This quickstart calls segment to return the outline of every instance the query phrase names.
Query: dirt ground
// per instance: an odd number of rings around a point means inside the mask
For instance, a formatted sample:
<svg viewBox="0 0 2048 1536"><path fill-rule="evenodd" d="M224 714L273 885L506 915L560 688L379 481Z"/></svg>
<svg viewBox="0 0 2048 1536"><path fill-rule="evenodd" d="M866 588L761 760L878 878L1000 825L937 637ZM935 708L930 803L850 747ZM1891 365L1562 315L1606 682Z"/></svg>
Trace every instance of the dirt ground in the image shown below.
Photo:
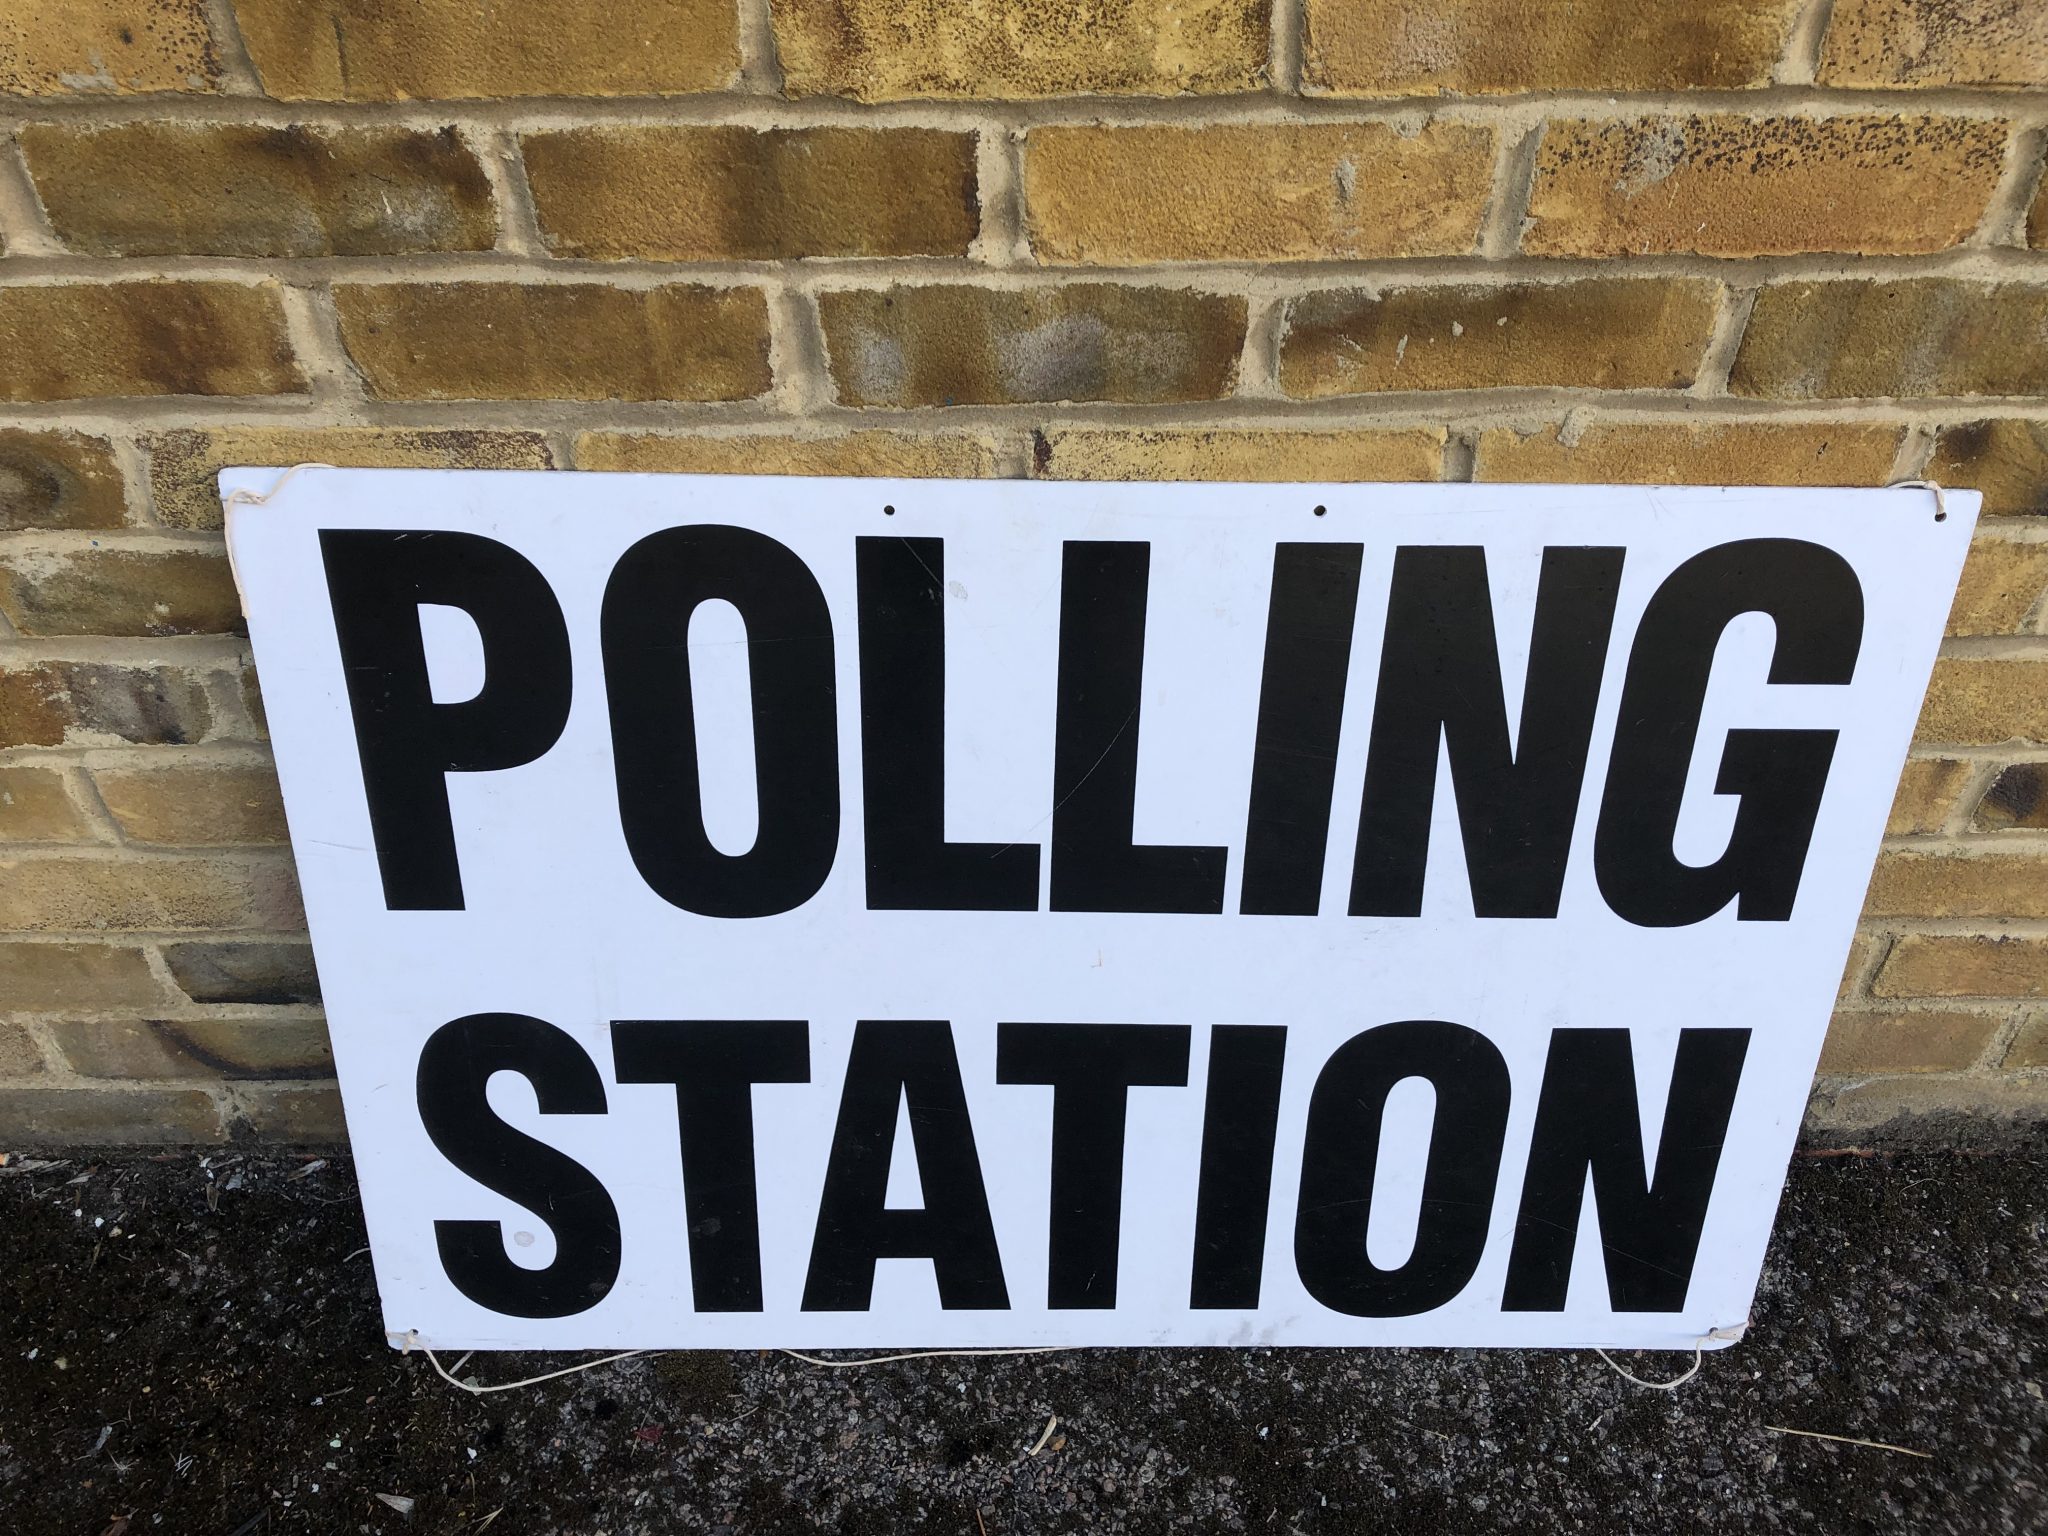
<svg viewBox="0 0 2048 1536"><path fill-rule="evenodd" d="M2048 1530L2048 1326L2048 1146L2037 1140L1991 1155L1803 1156L1794 1164L1751 1335L1674 1394L1630 1387L1591 1353L1094 1350L1021 1359L923 1361L835 1373L773 1353L649 1355L516 1392L472 1398L383 1344L351 1170L345 1157L223 1153L54 1161L16 1156L0 1174L0 1531L27 1536L268 1536L272 1533L858 1533L1259 1532L1954 1532L1985 1536ZM562 1362L543 1356L489 1356L461 1368L482 1381L509 1381ZM1884 1441L1925 1456L1785 1435L1771 1425ZM1674 1356L1631 1357L1642 1374L1670 1375Z"/></svg>

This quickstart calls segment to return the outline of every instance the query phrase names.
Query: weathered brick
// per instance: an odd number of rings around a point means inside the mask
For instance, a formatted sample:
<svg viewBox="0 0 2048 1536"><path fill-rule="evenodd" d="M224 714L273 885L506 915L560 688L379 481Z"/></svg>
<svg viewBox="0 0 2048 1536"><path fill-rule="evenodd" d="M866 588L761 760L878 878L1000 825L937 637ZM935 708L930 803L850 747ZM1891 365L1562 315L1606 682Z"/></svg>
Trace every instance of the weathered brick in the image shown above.
<svg viewBox="0 0 2048 1536"><path fill-rule="evenodd" d="M18 1080L42 1075L47 1069L42 1050L35 1037L25 1026L14 1023L0 1022L0 1078Z"/></svg>
<svg viewBox="0 0 2048 1536"><path fill-rule="evenodd" d="M166 1002L165 989L151 971L144 951L138 947L93 943L0 941L0 1011L37 1012L94 1012L150 1008Z"/></svg>
<svg viewBox="0 0 2048 1536"><path fill-rule="evenodd" d="M1831 423L1688 422L1670 423L1595 423L1569 429L1555 424L1530 433L1504 427L1487 429L1478 437L1473 478L1488 482L1865 486L1885 480L1905 430L1901 426Z"/></svg>
<svg viewBox="0 0 2048 1536"><path fill-rule="evenodd" d="M229 1119L233 1135L263 1142L291 1145L336 1146L347 1140L342 1101L336 1084L300 1084L236 1083L229 1091Z"/></svg>
<svg viewBox="0 0 2048 1536"><path fill-rule="evenodd" d="M1280 357L1280 384L1287 394L1302 398L1385 391L1568 386L1619 389L1681 389L1691 384L1711 331L1720 293L1717 283L1692 279L1592 279L1562 284L1454 285L1372 291L1348 290L1313 293L1290 303Z"/></svg>
<svg viewBox="0 0 2048 1536"><path fill-rule="evenodd" d="M122 744L183 744L203 740L213 729L213 714L202 677L180 668L47 660L17 668L0 668L0 748L19 746L92 746Z"/></svg>
<svg viewBox="0 0 2048 1536"><path fill-rule="evenodd" d="M0 932L301 928L304 920L291 867L281 860L233 861L192 857L139 859L48 856L0 858Z"/></svg>
<svg viewBox="0 0 2048 1536"><path fill-rule="evenodd" d="M1972 657L1947 657L1937 660L1915 736L1919 742L1990 745L2013 740L2048 743L2048 664L2028 660Z"/></svg>
<svg viewBox="0 0 2048 1536"><path fill-rule="evenodd" d="M1979 538L1973 541L1959 584L1948 623L1948 633L1956 636L2003 635L2030 632L2029 616L2034 613L2048 585L2048 543L2027 543L1994 538Z"/></svg>
<svg viewBox="0 0 2048 1536"><path fill-rule="evenodd" d="M239 26L266 93L279 99L375 101L539 95L655 96L723 89L732 83L738 71L738 10L731 0L496 0L485 6L466 0L412 0L397 6L382 0L234 0Z"/></svg>
<svg viewBox="0 0 2048 1536"><path fill-rule="evenodd" d="M1898 939L1874 981L1872 994L1885 998L1940 997L2048 997L2048 939L1998 936L1958 936L1907 934Z"/></svg>
<svg viewBox="0 0 2048 1536"><path fill-rule="evenodd" d="M1798 281L1769 285L1759 293L1731 372L1730 389L1735 394L1784 398L1923 397L1951 395L2024 395L2048 392L2048 285L1924 279Z"/></svg>
<svg viewBox="0 0 2048 1536"><path fill-rule="evenodd" d="M1951 1139L1963 1125L1971 1128L1969 1134L1981 1135L2002 1120L2021 1127L2040 1119L2043 1086L2015 1077L1976 1073L1930 1074L1874 1075L1847 1081L1809 1106L1808 1125L1818 1130L1870 1142L1909 1141L1933 1135ZM1916 1128L1915 1121L1927 1122L1925 1128Z"/></svg>
<svg viewBox="0 0 2048 1536"><path fill-rule="evenodd" d="M946 0L780 0L770 9L777 50L789 95L838 95L871 102L919 97L1024 98L1071 95L1165 95L1252 90L1266 83L1270 0L1124 0L1113 6L1079 5L1070 0L1012 0L1000 5L959 5Z"/></svg>
<svg viewBox="0 0 2048 1536"><path fill-rule="evenodd" d="M577 438L573 452L579 470L713 474L768 474L818 476L869 476L907 478L985 478L995 474L995 444L987 437L968 434L917 435L882 430L862 430L830 436L808 437L754 433L723 436L678 436L586 431Z"/></svg>
<svg viewBox="0 0 2048 1536"><path fill-rule="evenodd" d="M54 233L75 251L100 256L195 254L249 257L359 256L490 249L496 238L497 218L484 170L453 128L433 129L137 122L107 126L31 125L19 138Z"/></svg>
<svg viewBox="0 0 2048 1536"><path fill-rule="evenodd" d="M100 284L72 283L0 286L0 400L21 402L115 396L256 396L295 392L306 387L287 339L279 286L273 282L138 280Z"/></svg>
<svg viewBox="0 0 2048 1536"><path fill-rule="evenodd" d="M126 519L123 479L107 439L67 430L0 429L0 530L109 528L120 526Z"/></svg>
<svg viewBox="0 0 2048 1536"><path fill-rule="evenodd" d="M193 1002L203 1004L287 1004L320 1002L320 992L311 947L303 942L195 942L167 944L162 952L175 981Z"/></svg>
<svg viewBox="0 0 2048 1536"><path fill-rule="evenodd" d="M2048 246L2048 177L2044 179L2036 191L2027 213L2025 229L2028 245L2033 249L2038 250Z"/></svg>
<svg viewBox="0 0 2048 1536"><path fill-rule="evenodd" d="M225 552L219 548L135 549L100 548L83 550L23 550L0 556L0 608L23 635L155 636L242 631L241 606Z"/></svg>
<svg viewBox="0 0 2048 1536"><path fill-rule="evenodd" d="M1542 133L1522 249L1538 256L1597 258L1654 253L1754 256L1839 251L1872 254L1940 251L1958 245L1975 230L2001 176L2009 125L1997 120L1923 116L1751 117L1717 114L1550 122Z"/></svg>
<svg viewBox="0 0 2048 1536"><path fill-rule="evenodd" d="M1994 418L1942 428L1925 476L1943 485L1978 489L1983 495L1983 515L2036 515L2048 513L2048 422L2011 418Z"/></svg>
<svg viewBox="0 0 2048 1536"><path fill-rule="evenodd" d="M1931 834L1941 831L1958 807L1959 800L1974 778L1977 765L1965 760L1916 757L1905 764L1886 827L1889 835Z"/></svg>
<svg viewBox="0 0 2048 1536"><path fill-rule="evenodd" d="M217 473L227 467L321 462L342 467L390 468L541 469L556 467L544 436L536 432L345 427L310 428L230 425L218 428L173 430L145 438L152 498L158 520L172 527L213 530L223 526L222 506L217 487Z"/></svg>
<svg viewBox="0 0 2048 1536"><path fill-rule="evenodd" d="M1888 850L1878 860L1865 903L1865 917L2004 918L2048 916L2048 859L2023 853L1964 855Z"/></svg>
<svg viewBox="0 0 2048 1536"><path fill-rule="evenodd" d="M1821 83L1834 86L1870 88L1959 85L2020 86L2048 84L2048 13L2034 0L1838 0L1831 13L1815 75Z"/></svg>
<svg viewBox="0 0 2048 1536"><path fill-rule="evenodd" d="M760 290L672 283L650 288L621 288L591 283L456 282L343 285L334 290L343 339L373 395L383 399L737 400L762 394L770 384L766 303Z"/></svg>
<svg viewBox="0 0 2048 1536"><path fill-rule="evenodd" d="M206 20L204 0L33 0L0 16L0 92L42 97L82 93L205 92L219 89L221 62Z"/></svg>
<svg viewBox="0 0 2048 1536"><path fill-rule="evenodd" d="M1363 96L1478 94L1552 90L1656 90L1753 87L1767 84L1800 0L1722 0L1696 5L1641 4L1638 0L1580 0L1570 6L1542 0L1308 0L1304 22L1304 87L1312 91Z"/></svg>
<svg viewBox="0 0 2048 1536"><path fill-rule="evenodd" d="M333 1064L325 1025L317 1020L226 1018L175 1020L127 1018L86 1022L58 1022L50 1030L61 1056L73 1071L85 1077L127 1079L205 1078L210 1079L265 1079L332 1078Z"/></svg>
<svg viewBox="0 0 2048 1536"><path fill-rule="evenodd" d="M1446 432L1440 427L1339 430L1161 429L1052 429L1035 434L1034 477L1061 480L1344 482L1434 481L1439 477Z"/></svg>
<svg viewBox="0 0 2048 1536"><path fill-rule="evenodd" d="M1948 1011L1885 1012L1850 1010L1834 1014L1819 1063L1820 1072L1843 1074L1959 1071L1976 1064L2004 1024L1999 1015Z"/></svg>
<svg viewBox="0 0 2048 1536"><path fill-rule="evenodd" d="M67 792L64 774L58 770L33 766L0 766L0 842L68 842L90 840L93 827Z"/></svg>
<svg viewBox="0 0 2048 1536"><path fill-rule="evenodd" d="M1221 398L1233 389L1248 311L1243 298L1180 289L1079 283L1019 290L994 290L964 285L897 286L884 290L828 291L818 301L834 379L841 401L860 406L920 406L1104 400L1150 403Z"/></svg>
<svg viewBox="0 0 2048 1536"><path fill-rule="evenodd" d="M212 846L285 842L286 829L274 771L266 766L199 764L142 768L101 768L93 771L94 784L124 836L135 842L175 846Z"/></svg>
<svg viewBox="0 0 2048 1536"><path fill-rule="evenodd" d="M2006 1071L2036 1070L2048 1068L2048 1014L2037 1014L2026 1021L2014 1038L2001 1064Z"/></svg>
<svg viewBox="0 0 2048 1536"><path fill-rule="evenodd" d="M2048 830L2048 762L2033 761L2008 765L2000 769L1972 814L1971 826L1978 831L2025 830Z"/></svg>
<svg viewBox="0 0 2048 1536"><path fill-rule="evenodd" d="M220 1143L226 1136L214 1099L201 1089L110 1088L73 1086L0 1088L0 1124L7 1127L10 1146L14 1148Z"/></svg>
<svg viewBox="0 0 2048 1536"><path fill-rule="evenodd" d="M558 256L663 260L749 260L839 256L965 255L979 227L975 140L971 134L923 128L875 129L828 127L759 130L742 126L605 126L525 135L521 143L543 235Z"/></svg>
<svg viewBox="0 0 2048 1536"><path fill-rule="evenodd" d="M1495 136L1487 127L1434 122L1406 134L1385 123L1235 124L1188 128L1166 125L1045 127L1030 131L1023 163L1031 249L1042 262L1114 264L1201 260L1305 260L1466 254L1474 248L1491 187Z"/></svg>

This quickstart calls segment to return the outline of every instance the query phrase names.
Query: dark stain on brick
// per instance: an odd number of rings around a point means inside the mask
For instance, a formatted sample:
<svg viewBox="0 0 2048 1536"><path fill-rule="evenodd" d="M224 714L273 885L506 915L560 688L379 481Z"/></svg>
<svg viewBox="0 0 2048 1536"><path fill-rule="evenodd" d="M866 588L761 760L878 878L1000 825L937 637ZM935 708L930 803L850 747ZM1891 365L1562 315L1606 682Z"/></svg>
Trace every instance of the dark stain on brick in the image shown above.
<svg viewBox="0 0 2048 1536"><path fill-rule="evenodd" d="M2004 767L1986 792L1973 817L1973 829L1984 831L2015 829L2037 830L2048 829L2048 762L2025 762Z"/></svg>

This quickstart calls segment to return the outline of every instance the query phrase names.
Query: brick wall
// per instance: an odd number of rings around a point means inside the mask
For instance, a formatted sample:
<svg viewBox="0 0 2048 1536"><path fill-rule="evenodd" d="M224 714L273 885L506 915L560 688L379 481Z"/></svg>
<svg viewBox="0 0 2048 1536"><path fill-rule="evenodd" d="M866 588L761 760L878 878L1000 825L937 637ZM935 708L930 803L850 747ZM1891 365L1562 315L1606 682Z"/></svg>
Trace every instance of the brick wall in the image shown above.
<svg viewBox="0 0 2048 1536"><path fill-rule="evenodd" d="M1860 1134L1910 1111L2048 1113L2048 613L2048 199L2048 8L2033 0L986 0L25 0L0 19L0 1143L332 1137L340 1120L211 474L230 462L1122 478L1513 479L1877 484L1921 473L1985 490L1986 511L1878 869L1811 1110L1816 1129Z"/></svg>

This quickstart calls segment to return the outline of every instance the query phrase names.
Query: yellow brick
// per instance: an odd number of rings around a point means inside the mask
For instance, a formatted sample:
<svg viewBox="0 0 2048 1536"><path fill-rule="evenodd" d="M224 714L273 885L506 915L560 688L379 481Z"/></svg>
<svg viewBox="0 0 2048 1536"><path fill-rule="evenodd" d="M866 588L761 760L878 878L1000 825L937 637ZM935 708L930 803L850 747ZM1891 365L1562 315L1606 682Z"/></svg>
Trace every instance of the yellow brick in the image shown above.
<svg viewBox="0 0 2048 1536"><path fill-rule="evenodd" d="M1948 657L1937 660L1916 733L1917 742L1990 745L2008 741L2048 742L2048 666L2035 661L1969 657Z"/></svg>
<svg viewBox="0 0 2048 1536"><path fill-rule="evenodd" d="M1527 434L1512 428L1490 428L1480 435L1475 456L1474 480L1536 483L1868 486L1885 482L1904 431L1901 426L1828 423L1679 422L1675 423L1593 423L1568 435L1555 424Z"/></svg>
<svg viewBox="0 0 2048 1536"><path fill-rule="evenodd" d="M31 766L0 766L0 842L63 842L91 840L92 826L66 791L64 774L55 769Z"/></svg>
<svg viewBox="0 0 2048 1536"><path fill-rule="evenodd" d="M222 526L222 505L216 484L219 471L230 466L289 466L306 462L369 468L546 469L556 467L544 437L537 432L344 427L231 426L175 430L146 437L152 498L158 520L174 528L216 530Z"/></svg>
<svg viewBox="0 0 2048 1536"><path fill-rule="evenodd" d="M203 1089L110 1088L93 1084L0 1089L0 1123L7 1126L13 1147L63 1149L92 1146L218 1143L226 1137L215 1100Z"/></svg>
<svg viewBox="0 0 2048 1536"><path fill-rule="evenodd" d="M2048 423L2014 418L1995 418L1942 428L1925 476L1944 485L1979 489L1983 496L1983 515L2037 515L2048 511Z"/></svg>
<svg viewBox="0 0 2048 1536"><path fill-rule="evenodd" d="M1761 86L1767 84L1801 0L1717 0L1696 4L1646 4L1631 0L1427 0L1306 0L1304 84L1311 91L1367 96L1474 94L1560 90L1659 90Z"/></svg>
<svg viewBox="0 0 2048 1536"><path fill-rule="evenodd" d="M985 478L995 474L995 446L989 438L965 434L921 435L866 429L823 438L749 433L725 436L678 436L598 432L582 433L575 442L575 461L578 469L637 472L922 478Z"/></svg>
<svg viewBox="0 0 2048 1536"><path fill-rule="evenodd" d="M2036 250L2048 247L2048 180L2044 180L2029 207L2026 222L2027 245Z"/></svg>
<svg viewBox="0 0 2048 1536"><path fill-rule="evenodd" d="M240 602L224 550L217 548L160 550L108 549L12 552L0 558L0 609L23 635L77 635L156 636L237 632L242 626Z"/></svg>
<svg viewBox="0 0 2048 1536"><path fill-rule="evenodd" d="M231 1123L237 1138L247 1137L257 1142L301 1146L339 1146L347 1140L342 1101L335 1084L307 1084L236 1083L229 1091Z"/></svg>
<svg viewBox="0 0 2048 1536"><path fill-rule="evenodd" d="M1867 88L1964 85L2021 86L2048 84L2048 11L2035 0L1835 0L1815 77L1825 85Z"/></svg>
<svg viewBox="0 0 2048 1536"><path fill-rule="evenodd" d="M1527 387L1682 389L1692 382L1713 324L1720 292L1718 284L1698 279L1596 279L1560 284L1464 285L1314 293L1290 303L1279 364L1282 390L1298 399L1383 391Z"/></svg>
<svg viewBox="0 0 2048 1536"><path fill-rule="evenodd" d="M0 748L23 746L97 746L125 744L181 744L205 739L216 726L203 671L175 666L132 666L98 662L46 661L0 668Z"/></svg>
<svg viewBox="0 0 2048 1536"><path fill-rule="evenodd" d="M25 932L60 931L302 928L304 921L290 864L271 860L233 862L209 858L97 858L55 856L0 858L0 930Z"/></svg>
<svg viewBox="0 0 2048 1536"><path fill-rule="evenodd" d="M165 989L153 974L142 948L94 943L0 942L0 1011L91 1013L159 1007L166 1001Z"/></svg>
<svg viewBox="0 0 2048 1536"><path fill-rule="evenodd" d="M2014 1039L2001 1065L2008 1071L2048 1069L2048 1014L2039 1014L2028 1020Z"/></svg>
<svg viewBox="0 0 2048 1536"><path fill-rule="evenodd" d="M1930 252L1957 246L1975 230L2000 178L2009 125L2001 121L1953 117L1860 115L1817 118L1719 116L1550 122L1543 131L1522 248L1532 255L1591 258L1657 253L1691 253L1741 257L1836 251L1872 254Z"/></svg>
<svg viewBox="0 0 2048 1536"><path fill-rule="evenodd" d="M1038 128L1027 138L1024 179L1031 246L1041 262L1133 264L1190 260L1301 260L1462 254L1473 250L1491 187L1495 140L1490 128L1433 122L1410 134L1381 123Z"/></svg>
<svg viewBox="0 0 2048 1536"><path fill-rule="evenodd" d="M19 137L39 194L56 234L76 251L100 257L187 253L252 257L358 256L491 249L498 222L483 169L453 128L271 126L142 122L108 126L30 125Z"/></svg>
<svg viewBox="0 0 2048 1536"><path fill-rule="evenodd" d="M1879 858L1866 899L1865 917L1970 918L2019 918L2048 916L2048 858L2026 854L1985 853L1973 856L1888 850Z"/></svg>
<svg viewBox="0 0 2048 1536"><path fill-rule="evenodd" d="M242 941L220 942L194 941L164 945L162 954L175 982L194 1003L236 1005L319 1003L320 991L310 946L304 942Z"/></svg>
<svg viewBox="0 0 2048 1536"><path fill-rule="evenodd" d="M1922 1140L1954 1136L1959 1125L1968 1125L1976 1136L2011 1136L2040 1120L2048 1106L2048 1093L2042 1084L2015 1077L1967 1073L1872 1076L1850 1082L1811 1105L1808 1124L1818 1130L1870 1142ZM1999 1130L2000 1121L2012 1128Z"/></svg>
<svg viewBox="0 0 2048 1536"><path fill-rule="evenodd" d="M738 71L738 7L730 0L448 0L234 0L241 31L266 93L279 99L376 101L545 95L592 96L656 96L726 89Z"/></svg>
<svg viewBox="0 0 2048 1536"><path fill-rule="evenodd" d="M1758 295L1730 376L1731 393L1784 398L1927 397L1950 395L2028 395L2048 392L2048 350L2037 338L2048 331L2048 285L1980 283L1943 278L1797 281L1769 285Z"/></svg>
<svg viewBox="0 0 2048 1536"><path fill-rule="evenodd" d="M762 130L736 126L590 127L527 135L522 147L544 237L558 256L663 260L751 260L838 256L964 256L979 227L973 135L921 128L878 130L830 127Z"/></svg>
<svg viewBox="0 0 2048 1536"><path fill-rule="evenodd" d="M1931 834L1942 830L1976 774L1976 764L1959 759L1915 759L1906 762L1887 823L1887 832L1892 835Z"/></svg>
<svg viewBox="0 0 2048 1536"><path fill-rule="evenodd" d="M2010 764L2000 769L1972 815L1972 829L1980 831L2023 830L2048 830L2048 762L2035 761Z"/></svg>
<svg viewBox="0 0 2048 1536"><path fill-rule="evenodd" d="M213 1018L183 1021L118 1019L84 1022L61 1021L51 1026L50 1034L69 1068L81 1076L108 1079L256 1079L330 1078L334 1070L325 1024L312 1019Z"/></svg>
<svg viewBox="0 0 2048 1536"><path fill-rule="evenodd" d="M0 1078L15 1080L40 1076L47 1070L42 1051L33 1034L22 1024L0 1022Z"/></svg>
<svg viewBox="0 0 2048 1536"><path fill-rule="evenodd" d="M276 843L286 840L286 830L274 772L267 767L199 764L142 768L99 768L92 773L96 788L126 839L137 843L186 846Z"/></svg>
<svg viewBox="0 0 2048 1536"><path fill-rule="evenodd" d="M1873 995L1886 998L1939 997L2048 997L2048 940L2022 937L1907 935L1897 941L1872 986Z"/></svg>
<svg viewBox="0 0 2048 1536"><path fill-rule="evenodd" d="M0 530L102 528L118 527L126 520L125 497L121 473L107 439L68 430L0 429Z"/></svg>
<svg viewBox="0 0 2048 1536"><path fill-rule="evenodd" d="M1956 636L2001 635L2034 632L2029 617L2034 614L2048 585L2048 543L2024 543L1995 538L1979 538L1973 541L1948 621L1948 633Z"/></svg>
<svg viewBox="0 0 2048 1536"><path fill-rule="evenodd" d="M623 288L587 283L454 282L341 285L334 292L344 341L374 396L384 399L738 400L762 394L770 384L766 303L760 290L673 283L651 288Z"/></svg>
<svg viewBox="0 0 2048 1536"><path fill-rule="evenodd" d="M1835 1013L1819 1063L1822 1073L1846 1074L1957 1071L1972 1067L1982 1058L2005 1022L1999 1015L1946 1011L1880 1012L1850 1010Z"/></svg>
<svg viewBox="0 0 2048 1536"><path fill-rule="evenodd" d="M287 341L278 284L207 281L142 280L100 284L70 283L0 287L0 400L28 402L106 396L237 396L288 393L306 388Z"/></svg>
<svg viewBox="0 0 2048 1536"><path fill-rule="evenodd" d="M1123 481L1358 482L1434 481L1439 477L1446 432L1440 427L1334 430L1330 431L1222 429L1053 429L1035 435L1035 476L1042 479Z"/></svg>
<svg viewBox="0 0 2048 1536"><path fill-rule="evenodd" d="M1240 297L1175 289L1077 283L1020 290L990 290L962 284L901 286L879 291L839 290L820 294L820 311L838 397L848 405L901 407L1100 400L1151 403L1222 398L1233 388L1246 323L1247 303Z"/></svg>
<svg viewBox="0 0 2048 1536"><path fill-rule="evenodd" d="M23 0L0 13L0 94L43 96L76 94L213 91L219 88L220 60L206 21L204 0Z"/></svg>
<svg viewBox="0 0 2048 1536"><path fill-rule="evenodd" d="M1157 96L1254 90L1266 84L1270 0L1122 0L1106 7L1073 0L1007 0L1001 4L961 5L952 0L778 0L770 12L787 91L793 96L838 95L871 102L919 97L1018 98L1099 94Z"/></svg>

